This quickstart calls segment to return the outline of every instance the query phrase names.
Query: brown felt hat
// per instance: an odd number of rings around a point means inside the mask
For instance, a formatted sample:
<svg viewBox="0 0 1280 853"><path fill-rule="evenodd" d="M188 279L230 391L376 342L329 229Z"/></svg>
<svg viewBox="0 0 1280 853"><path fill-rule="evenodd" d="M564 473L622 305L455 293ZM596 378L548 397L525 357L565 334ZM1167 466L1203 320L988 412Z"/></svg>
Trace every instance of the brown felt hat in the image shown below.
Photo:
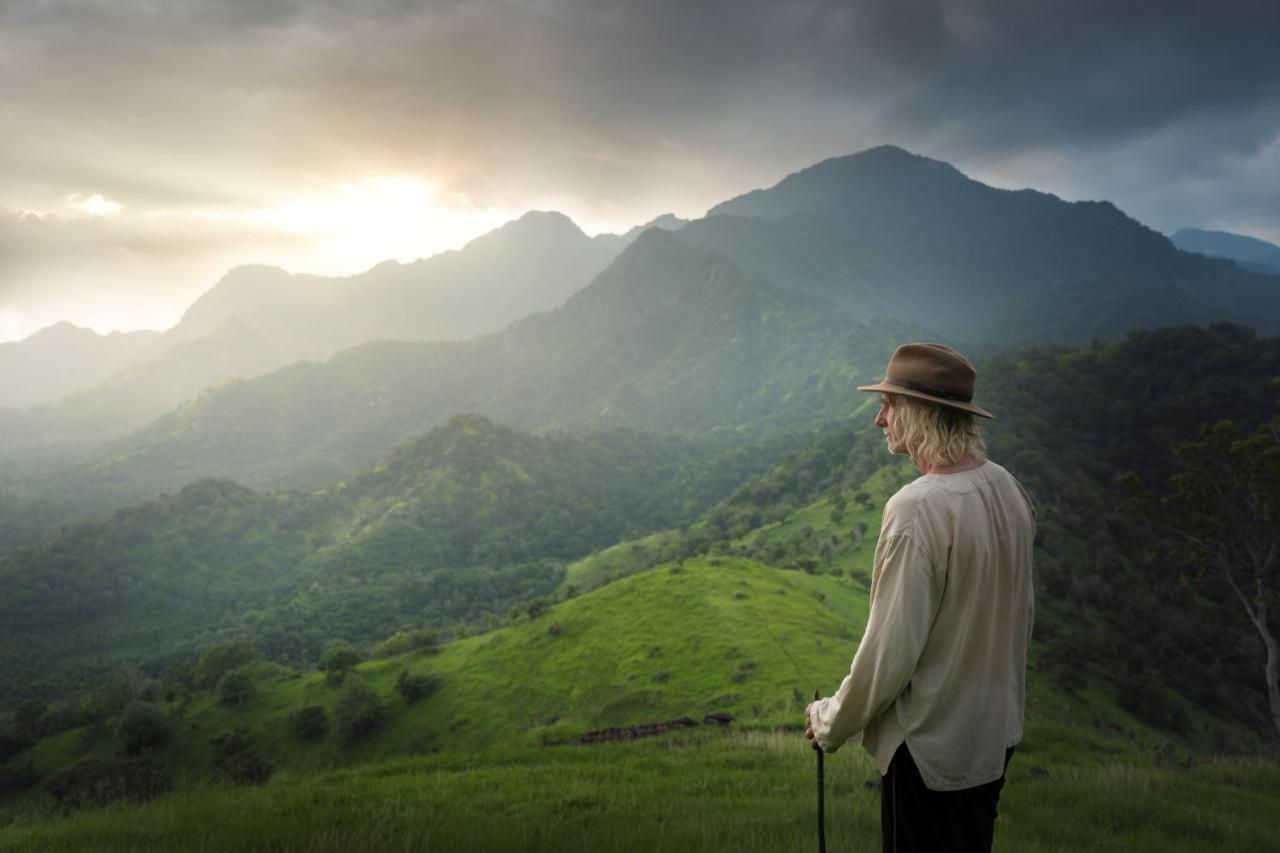
<svg viewBox="0 0 1280 853"><path fill-rule="evenodd" d="M992 414L972 402L976 378L976 372L972 364L958 352L941 344L927 343L909 343L898 347L890 359L884 380L876 385L858 386L857 390L867 392L880 392L912 397L987 418L993 418Z"/></svg>

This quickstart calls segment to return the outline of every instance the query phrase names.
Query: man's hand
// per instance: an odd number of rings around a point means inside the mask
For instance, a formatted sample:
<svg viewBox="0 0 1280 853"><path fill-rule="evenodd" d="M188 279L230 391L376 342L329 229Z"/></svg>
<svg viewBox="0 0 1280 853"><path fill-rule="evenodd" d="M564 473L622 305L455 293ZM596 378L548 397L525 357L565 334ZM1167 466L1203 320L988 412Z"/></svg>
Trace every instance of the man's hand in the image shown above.
<svg viewBox="0 0 1280 853"><path fill-rule="evenodd" d="M812 703L805 708L805 726L804 733L806 738L810 741L812 747L815 751L822 750L817 742L812 727L811 714Z"/></svg>

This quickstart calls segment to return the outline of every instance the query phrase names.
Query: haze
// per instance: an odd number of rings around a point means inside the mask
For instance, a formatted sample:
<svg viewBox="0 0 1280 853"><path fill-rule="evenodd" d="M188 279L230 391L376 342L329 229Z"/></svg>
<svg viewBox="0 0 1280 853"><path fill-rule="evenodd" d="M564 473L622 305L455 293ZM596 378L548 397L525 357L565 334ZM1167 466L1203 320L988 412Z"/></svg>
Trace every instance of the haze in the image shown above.
<svg viewBox="0 0 1280 853"><path fill-rule="evenodd" d="M946 160L979 180L1005 187L1032 186L1070 199L1105 198L1159 231L1194 225L1280 241L1280 62L1275 58L1280 6L1270 2L996 3L958 2L603 2L467 3L178 0L164 3L9 0L0 11L0 340L14 340L63 319L101 331L167 327L231 266L255 261L334 276L351 274L388 258L406 261L455 247L530 209L559 209L590 233L623 230L665 212L696 218L713 204L830 156L888 143Z"/></svg>

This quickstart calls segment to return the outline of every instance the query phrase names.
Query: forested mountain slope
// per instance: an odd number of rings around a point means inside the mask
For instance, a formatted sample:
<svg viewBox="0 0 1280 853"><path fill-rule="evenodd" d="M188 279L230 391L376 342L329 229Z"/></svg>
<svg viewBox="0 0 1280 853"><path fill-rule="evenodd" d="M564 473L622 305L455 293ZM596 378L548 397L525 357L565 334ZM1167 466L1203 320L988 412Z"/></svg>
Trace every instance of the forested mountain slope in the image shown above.
<svg viewBox="0 0 1280 853"><path fill-rule="evenodd" d="M1167 238L1131 219L1109 202L1068 202L1034 190L1002 191L971 180L951 166L888 145L817 164L787 177L775 186L724 202L681 230L683 239L714 249L782 285L819 293L863 317L879 315L913 321L946 337L985 347L1015 343L1080 341L1117 337L1128 329L1216 320L1240 321L1273 333L1280 329L1280 285L1276 279L1247 272L1228 262L1179 251Z"/></svg>
<svg viewBox="0 0 1280 853"><path fill-rule="evenodd" d="M246 635L275 659L305 664L334 637L367 643L401 626L446 627L504 615L511 606L556 589L565 562L628 537L692 519L801 438L787 436L745 447L726 438L681 438L618 429L582 436L520 434L478 416L461 416L397 448L382 464L348 480L308 494L260 494L228 481L200 480L174 495L119 511L108 522L79 524L56 538L0 558L0 582L7 591L0 603L0 703L25 695L52 695L103 676L115 661L180 659L219 637Z"/></svg>
<svg viewBox="0 0 1280 853"><path fill-rule="evenodd" d="M878 375L896 343L925 333L902 323L856 321L819 299L777 288L712 253L689 247L675 237L655 229L646 232L598 279L558 309L522 320L502 332L461 343L376 343L353 348L324 363L302 363L250 381L229 381L144 429L102 449L83 464L55 470L12 484L7 543L28 542L35 531L21 526L24 505L63 503L81 513L143 499L202 477L226 477L256 488L305 487L348 475L377 460L390 446L462 412L478 412L523 429L623 426L664 430L749 426L754 429L787 429L847 410L857 403L852 387Z"/></svg>

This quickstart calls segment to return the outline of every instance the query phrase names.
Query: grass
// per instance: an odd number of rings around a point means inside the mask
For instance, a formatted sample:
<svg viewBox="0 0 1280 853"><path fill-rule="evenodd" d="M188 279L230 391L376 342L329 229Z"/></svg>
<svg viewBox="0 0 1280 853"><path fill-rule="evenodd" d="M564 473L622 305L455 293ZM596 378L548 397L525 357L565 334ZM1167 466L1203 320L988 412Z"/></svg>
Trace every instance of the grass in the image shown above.
<svg viewBox="0 0 1280 853"><path fill-rule="evenodd" d="M796 733L698 729L644 741L588 747L567 746L443 753L318 774L285 773L261 788L204 788L170 795L140 806L113 806L46 821L17 821L0 831L0 851L90 851L351 851L795 851L815 845L814 757ZM1033 727L1011 765L997 825L997 851L1236 851L1275 850L1280 834L1271 818L1280 802L1280 766L1254 757L1171 764L1143 750L1053 758L1054 729ZM828 845L832 851L878 849L878 793L867 784L878 775L866 754L856 748L827 757Z"/></svg>
<svg viewBox="0 0 1280 853"><path fill-rule="evenodd" d="M711 556L646 570L558 603L539 616L429 652L364 663L358 672L392 708L390 724L361 743L344 747L331 732L316 743L301 743L289 731L288 715L303 705L331 706L337 691L318 673L291 673L269 665L259 666L257 696L243 708L228 708L206 693L167 706L177 735L158 755L174 779L176 791L144 804L119 804L64 815L38 787L0 809L0 850L545 851L793 851L814 845L813 755L794 728L815 685L828 694L844 676L867 617L867 594L855 574L838 577L775 569L744 558ZM1263 757L1212 757L1194 739L1174 742L1119 709L1101 684L1066 693L1033 670L1029 675L1027 736L1012 763L998 826L997 851L1247 851L1280 849L1280 832L1270 818L1280 807L1280 763ZM830 850L878 849L878 794L867 786L878 774L862 750L850 747L826 759ZM211 783L212 737L245 726L277 773L264 787L229 787ZM706 725L645 740L592 746L544 746L599 728L714 713L734 715L729 731ZM44 777L83 758L117 755L121 745L109 728L94 742L80 729L43 741L24 755ZM403 669L433 674L441 683L435 694L407 706L394 691L396 676ZM807 537L803 516L758 532L783 542ZM830 512L810 507L814 528ZM851 505L846 515L856 524L860 511Z"/></svg>

